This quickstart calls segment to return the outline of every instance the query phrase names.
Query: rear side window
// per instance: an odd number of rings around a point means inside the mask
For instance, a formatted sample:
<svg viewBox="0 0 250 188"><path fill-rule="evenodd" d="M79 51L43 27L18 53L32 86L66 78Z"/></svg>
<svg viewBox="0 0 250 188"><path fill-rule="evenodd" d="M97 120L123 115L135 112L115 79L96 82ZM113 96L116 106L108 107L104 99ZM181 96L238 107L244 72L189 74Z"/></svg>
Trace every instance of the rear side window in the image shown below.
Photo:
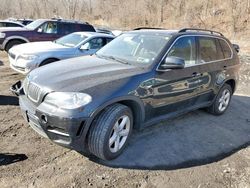
<svg viewBox="0 0 250 188"><path fill-rule="evenodd" d="M95 28L94 30L93 26L86 24L82 24L78 26L81 26L79 28L80 30L78 31L84 31L95 32Z"/></svg>
<svg viewBox="0 0 250 188"><path fill-rule="evenodd" d="M219 40L222 50L224 54L224 58L231 58L232 54L232 52L229 46L226 41L219 39Z"/></svg>
<svg viewBox="0 0 250 188"><path fill-rule="evenodd" d="M75 31L75 25L74 24L66 23L60 23L59 26L59 33L65 35L69 34Z"/></svg>
<svg viewBox="0 0 250 188"><path fill-rule="evenodd" d="M7 23L6 26L9 27L20 27L20 25L13 23Z"/></svg>
<svg viewBox="0 0 250 188"><path fill-rule="evenodd" d="M185 65L186 67L195 65L196 63L196 52L195 37L185 37L178 39L176 43L173 46L168 54L168 57L172 56L182 58L184 61L185 59Z"/></svg>
<svg viewBox="0 0 250 188"><path fill-rule="evenodd" d="M0 27L6 27L6 24L4 23L0 23Z"/></svg>
<svg viewBox="0 0 250 188"><path fill-rule="evenodd" d="M113 38L106 38L106 44L107 44L113 40Z"/></svg>
<svg viewBox="0 0 250 188"><path fill-rule="evenodd" d="M200 56L201 62L207 62L216 61L224 59L224 57L221 46L216 38L208 37L199 37L199 42Z"/></svg>

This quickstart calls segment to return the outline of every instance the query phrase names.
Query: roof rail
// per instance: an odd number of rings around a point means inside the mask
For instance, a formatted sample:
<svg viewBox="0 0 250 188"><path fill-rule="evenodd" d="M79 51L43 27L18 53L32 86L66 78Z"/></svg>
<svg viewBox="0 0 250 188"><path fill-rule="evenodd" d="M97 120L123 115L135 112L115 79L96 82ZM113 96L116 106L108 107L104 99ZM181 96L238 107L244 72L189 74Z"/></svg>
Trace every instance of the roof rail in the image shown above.
<svg viewBox="0 0 250 188"><path fill-rule="evenodd" d="M59 18L53 17L51 18L52 20L61 21L73 23L80 24L84 24L91 25L87 22L74 20L60 18L59 16Z"/></svg>
<svg viewBox="0 0 250 188"><path fill-rule="evenodd" d="M215 31L204 29L190 28L186 28L179 30L178 33L190 31L204 32L208 32L212 34L216 34L222 36L224 36L222 33Z"/></svg>
<svg viewBox="0 0 250 188"><path fill-rule="evenodd" d="M163 28L159 28L145 27L141 27L133 29L136 30L145 30L149 29L156 30L166 30Z"/></svg>

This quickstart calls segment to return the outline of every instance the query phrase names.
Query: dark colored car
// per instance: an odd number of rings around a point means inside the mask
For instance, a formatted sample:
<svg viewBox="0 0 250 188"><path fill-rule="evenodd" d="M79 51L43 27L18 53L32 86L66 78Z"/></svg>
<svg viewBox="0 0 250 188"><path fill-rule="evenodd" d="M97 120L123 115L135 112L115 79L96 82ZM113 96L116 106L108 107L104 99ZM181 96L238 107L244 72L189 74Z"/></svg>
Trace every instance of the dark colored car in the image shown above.
<svg viewBox="0 0 250 188"><path fill-rule="evenodd" d="M115 39L98 51L96 55L66 60L36 69L27 76L23 83L19 82L12 86L11 90L19 96L20 106L24 117L37 132L58 144L79 151L88 151L100 158L107 160L117 157L125 147L133 129L139 129L199 108L206 108L211 114L220 115L227 110L232 96L236 89L240 65L237 53L230 41L221 34L213 31L203 31L191 29L183 29L179 31L161 30L138 30L125 33Z"/></svg>
<svg viewBox="0 0 250 188"><path fill-rule="evenodd" d="M5 27L23 27L25 26L21 23L16 21L3 20L0 20L0 28Z"/></svg>
<svg viewBox="0 0 250 188"><path fill-rule="evenodd" d="M13 28L9 29L7 28L0 28L0 50L10 51L9 50L10 48L16 45L28 42L43 41L52 41L57 39L63 36L74 32L83 31L95 32L95 30L93 26L87 23L83 22L78 22L69 20L55 19L39 19L22 28Z"/></svg>
<svg viewBox="0 0 250 188"><path fill-rule="evenodd" d="M17 19L17 21L24 25L27 25L33 22L35 20L29 19Z"/></svg>

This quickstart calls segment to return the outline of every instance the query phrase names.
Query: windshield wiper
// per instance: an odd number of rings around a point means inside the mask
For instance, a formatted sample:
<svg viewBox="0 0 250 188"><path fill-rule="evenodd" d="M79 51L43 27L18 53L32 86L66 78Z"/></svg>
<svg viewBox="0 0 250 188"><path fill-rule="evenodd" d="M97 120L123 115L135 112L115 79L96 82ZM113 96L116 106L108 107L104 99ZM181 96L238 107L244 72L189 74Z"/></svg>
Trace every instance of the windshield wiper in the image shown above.
<svg viewBox="0 0 250 188"><path fill-rule="evenodd" d="M106 59L110 59L124 64L130 64L128 62L119 58L112 56L108 56L100 55L96 54L98 57Z"/></svg>

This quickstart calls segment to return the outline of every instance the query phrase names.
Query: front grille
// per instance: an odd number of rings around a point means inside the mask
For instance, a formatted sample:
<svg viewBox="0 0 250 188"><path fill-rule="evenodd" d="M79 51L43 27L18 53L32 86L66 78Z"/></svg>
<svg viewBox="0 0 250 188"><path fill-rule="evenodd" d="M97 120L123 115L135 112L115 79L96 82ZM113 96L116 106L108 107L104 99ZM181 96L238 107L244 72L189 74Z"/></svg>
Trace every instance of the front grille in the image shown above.
<svg viewBox="0 0 250 188"><path fill-rule="evenodd" d="M28 97L28 98L34 102L38 102L39 100L39 96L40 98L41 91L40 87L34 84L35 83L28 82L30 81L26 78L23 82L23 88L24 92Z"/></svg>
<svg viewBox="0 0 250 188"><path fill-rule="evenodd" d="M13 59L17 58L16 57L16 55L10 52L9 51L9 56Z"/></svg>
<svg viewBox="0 0 250 188"><path fill-rule="evenodd" d="M38 102L41 90L40 89L38 86L32 83L29 83L28 86L28 92L27 94L30 99L35 102Z"/></svg>
<svg viewBox="0 0 250 188"><path fill-rule="evenodd" d="M25 71L25 68L17 66L16 66L12 64L12 65L14 68L23 72Z"/></svg>

